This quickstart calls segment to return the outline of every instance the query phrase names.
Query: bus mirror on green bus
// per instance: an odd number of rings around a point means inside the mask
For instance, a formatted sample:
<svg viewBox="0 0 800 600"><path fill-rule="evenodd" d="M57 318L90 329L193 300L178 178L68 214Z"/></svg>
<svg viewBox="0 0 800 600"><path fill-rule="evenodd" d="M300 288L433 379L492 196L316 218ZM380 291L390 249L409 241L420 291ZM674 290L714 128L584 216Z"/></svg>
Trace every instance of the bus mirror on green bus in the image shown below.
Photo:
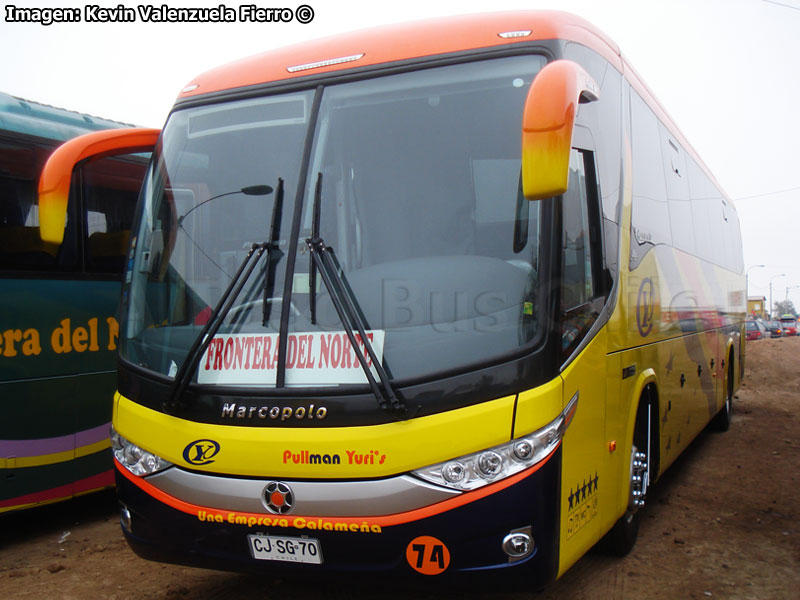
<svg viewBox="0 0 800 600"><path fill-rule="evenodd" d="M522 126L522 180L524 197L529 200L543 199L563 194L567 189L570 153L574 123L578 104L598 100L600 88L580 65L568 60L557 60L548 64L538 73L530 87L524 108Z"/></svg>
<svg viewBox="0 0 800 600"><path fill-rule="evenodd" d="M40 235L43 241L60 244L63 240L72 173L76 165L86 159L141 152L152 152L161 131L156 129L132 128L104 130L90 133L72 139L59 146L49 157L42 172L39 182L39 211Z"/></svg>

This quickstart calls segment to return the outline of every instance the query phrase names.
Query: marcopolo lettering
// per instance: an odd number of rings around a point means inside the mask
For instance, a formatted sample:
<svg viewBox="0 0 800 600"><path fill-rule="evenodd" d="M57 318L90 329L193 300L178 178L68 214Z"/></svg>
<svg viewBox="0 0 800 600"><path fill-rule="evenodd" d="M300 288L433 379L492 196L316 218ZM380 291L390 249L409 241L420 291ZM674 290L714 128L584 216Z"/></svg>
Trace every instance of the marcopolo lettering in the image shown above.
<svg viewBox="0 0 800 600"><path fill-rule="evenodd" d="M286 421L291 419L298 420L306 419L313 420L322 420L326 418L328 410L325 406L319 406L312 404L305 406L292 407L288 406L271 406L267 405L257 406L232 403L224 403L221 410L221 418L232 419L252 419Z"/></svg>

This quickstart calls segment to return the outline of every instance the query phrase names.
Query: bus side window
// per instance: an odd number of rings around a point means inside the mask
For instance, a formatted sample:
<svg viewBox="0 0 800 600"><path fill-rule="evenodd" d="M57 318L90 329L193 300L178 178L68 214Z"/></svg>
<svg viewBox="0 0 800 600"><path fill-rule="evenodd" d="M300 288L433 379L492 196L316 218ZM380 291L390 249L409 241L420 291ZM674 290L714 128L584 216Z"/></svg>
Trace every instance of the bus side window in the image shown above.
<svg viewBox="0 0 800 600"><path fill-rule="evenodd" d="M86 269L88 272L121 274L125 261L132 222L139 191L146 167L146 157L128 156L109 157L90 162L80 168L80 176L84 216L84 250Z"/></svg>
<svg viewBox="0 0 800 600"><path fill-rule="evenodd" d="M681 165L677 159L673 161L672 148L668 152L662 148L662 142L658 119L648 105L635 91L630 90L631 107L632 165L633 176L632 183L632 195L633 199L630 252L630 270L636 269L646 254L657 245L673 246L665 167L670 169L672 181L678 188L685 183L686 178L674 171L673 166L677 166L679 172ZM663 142L668 145L668 139Z"/></svg>
<svg viewBox="0 0 800 600"><path fill-rule="evenodd" d="M37 185L38 176L45 159L51 148L47 146L38 148L9 141L0 141L0 222L0 269L14 271L70 270L75 267L76 262L73 250L74 238L68 235L74 228L71 224L71 213L67 213L67 234L61 246L42 241L39 232Z"/></svg>
<svg viewBox="0 0 800 600"><path fill-rule="evenodd" d="M600 244L599 214L597 181L593 152L573 149L571 153L568 189L561 200L562 228L562 266L560 296L562 349L566 356L578 343L588 331L602 307L602 301L597 301L602 295L601 267L602 251Z"/></svg>

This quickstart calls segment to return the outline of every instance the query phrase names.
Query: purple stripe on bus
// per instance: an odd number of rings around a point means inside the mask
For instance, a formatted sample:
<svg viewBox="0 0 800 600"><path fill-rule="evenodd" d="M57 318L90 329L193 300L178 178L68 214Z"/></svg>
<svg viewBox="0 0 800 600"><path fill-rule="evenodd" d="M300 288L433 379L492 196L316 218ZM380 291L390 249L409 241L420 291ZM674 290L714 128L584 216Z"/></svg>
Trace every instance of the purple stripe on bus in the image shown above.
<svg viewBox="0 0 800 600"><path fill-rule="evenodd" d="M94 428L79 432L76 435L75 447L78 448L99 442L109 437L111 423L106 423Z"/></svg>
<svg viewBox="0 0 800 600"><path fill-rule="evenodd" d="M97 427L66 436L28 440L0 440L0 457L31 457L69 451L101 441L109 436L110 423L106 423Z"/></svg>

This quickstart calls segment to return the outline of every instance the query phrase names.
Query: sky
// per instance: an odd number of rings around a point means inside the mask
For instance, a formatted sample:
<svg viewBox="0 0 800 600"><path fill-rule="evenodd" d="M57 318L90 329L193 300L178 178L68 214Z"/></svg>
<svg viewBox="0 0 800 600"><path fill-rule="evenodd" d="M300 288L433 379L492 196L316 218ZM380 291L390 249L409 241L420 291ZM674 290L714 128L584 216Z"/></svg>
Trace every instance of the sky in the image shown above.
<svg viewBox="0 0 800 600"><path fill-rule="evenodd" d="M57 0L10 0L1 5L0 29L0 91L38 102L142 126L161 127L179 91L195 76L213 67L274 48L343 32L379 25L451 15L508 10L557 9L583 16L610 36L649 86L736 205L740 216L750 296L761 295L776 301L788 297L800 309L800 168L796 148L800 127L800 0L458 0L405 0L398 2L339 0L253 0L244 3L221 0L156 0L156 6L190 7L250 4L265 8L307 5L315 12L311 22L235 23L95 23L48 24L8 22L8 6L31 8L78 7L82 14L87 5L135 7L147 1L61 2Z"/></svg>

